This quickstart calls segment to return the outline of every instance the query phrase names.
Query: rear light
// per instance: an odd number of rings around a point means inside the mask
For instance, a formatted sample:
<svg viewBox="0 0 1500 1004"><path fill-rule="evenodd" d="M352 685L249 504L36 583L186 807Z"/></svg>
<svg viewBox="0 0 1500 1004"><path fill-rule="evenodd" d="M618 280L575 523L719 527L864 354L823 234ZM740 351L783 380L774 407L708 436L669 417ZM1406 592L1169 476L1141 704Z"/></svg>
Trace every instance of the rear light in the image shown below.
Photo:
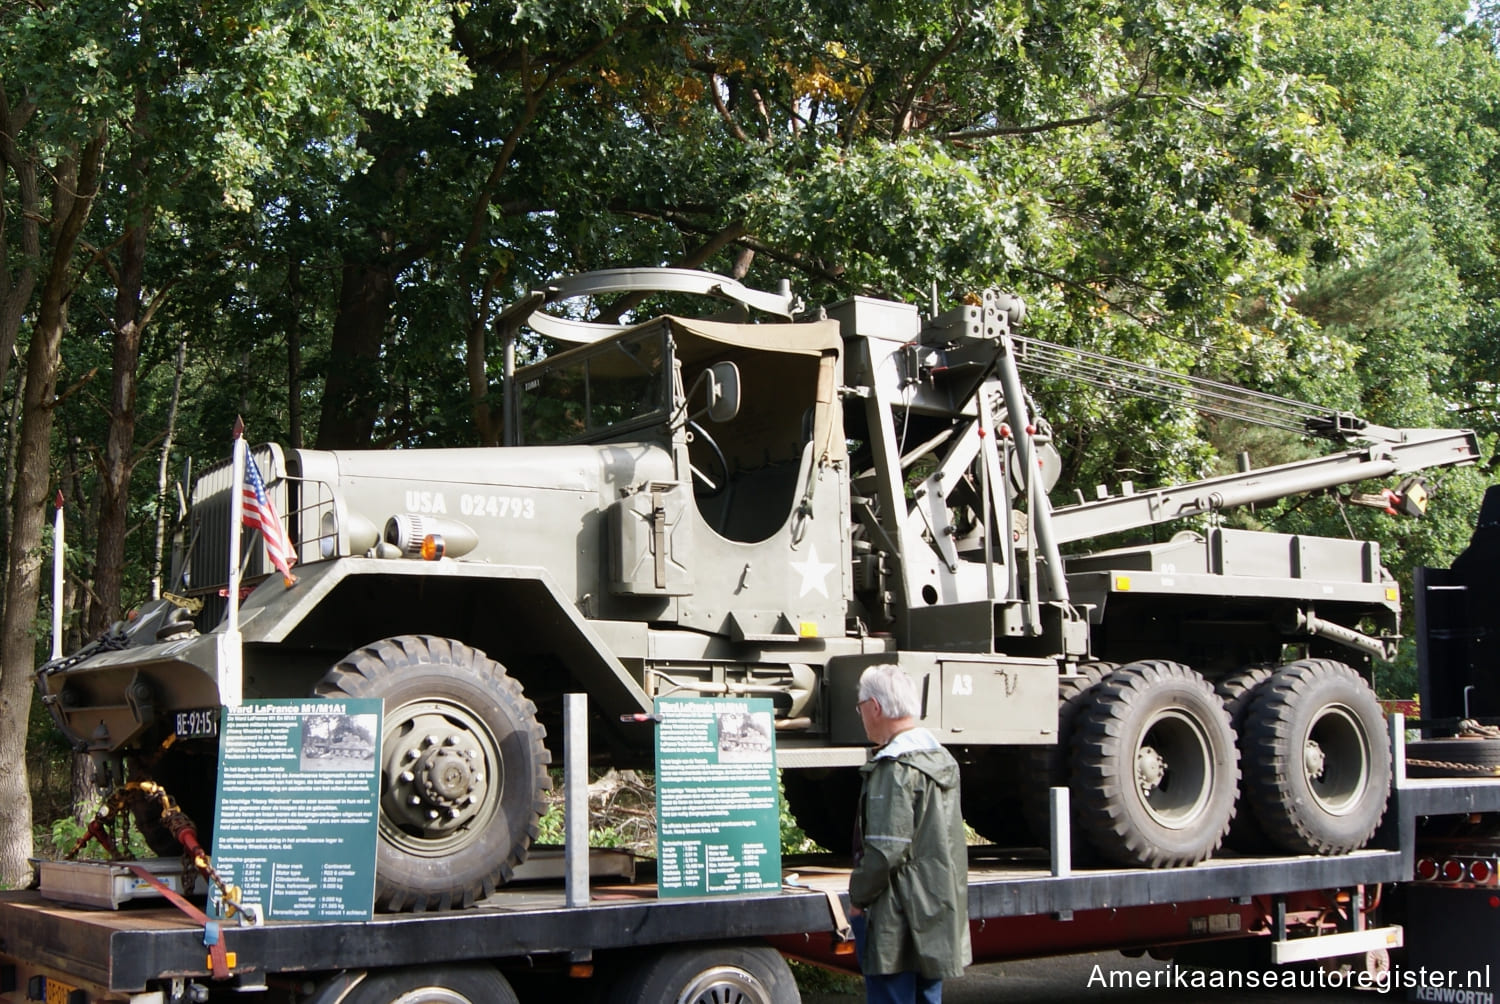
<svg viewBox="0 0 1500 1004"><path fill-rule="evenodd" d="M1471 862L1468 867L1468 876L1471 881L1478 884L1486 884L1495 876L1495 869L1492 863L1486 860L1480 859Z"/></svg>
<svg viewBox="0 0 1500 1004"><path fill-rule="evenodd" d="M1438 869L1437 862L1431 858L1421 858L1416 862L1415 871L1415 879L1423 881L1430 881L1436 878L1438 873Z"/></svg>
<svg viewBox="0 0 1500 1004"><path fill-rule="evenodd" d="M1465 869L1463 864L1456 860L1449 859L1443 862L1440 873L1441 880L1447 882L1456 882L1460 880L1464 877Z"/></svg>

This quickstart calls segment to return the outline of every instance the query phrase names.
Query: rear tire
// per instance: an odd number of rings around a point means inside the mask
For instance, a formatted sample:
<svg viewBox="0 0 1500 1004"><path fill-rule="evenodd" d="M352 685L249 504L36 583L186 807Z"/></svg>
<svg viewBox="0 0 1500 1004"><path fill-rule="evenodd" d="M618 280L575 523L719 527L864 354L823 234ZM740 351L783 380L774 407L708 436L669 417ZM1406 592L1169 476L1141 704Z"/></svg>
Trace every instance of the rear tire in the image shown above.
<svg viewBox="0 0 1500 1004"><path fill-rule="evenodd" d="M460 965L370 974L341 999L342 1004L519 1004L519 999L504 976L491 967L482 965Z"/></svg>
<svg viewBox="0 0 1500 1004"><path fill-rule="evenodd" d="M359 649L338 663L316 687L316 696L384 699L381 795L375 901L378 908L394 911L443 910L469 906L509 880L516 866L526 858L546 806L543 792L551 787L543 727L536 721L535 708L504 668L477 650L451 640L427 636L399 636Z"/></svg>
<svg viewBox="0 0 1500 1004"><path fill-rule="evenodd" d="M1233 816L1238 778L1238 755L1228 717L1209 684L1189 667L1167 661L1144 661L1123 666L1093 688L1089 702L1079 715L1073 745L1072 799L1078 824L1091 844L1106 859L1130 866L1165 867L1194 864L1209 858L1220 846Z"/></svg>
<svg viewBox="0 0 1500 1004"><path fill-rule="evenodd" d="M1381 709L1370 686L1348 665L1330 660L1314 659L1295 662L1279 668L1260 690L1249 708L1244 741L1245 793L1258 822L1276 847L1295 854L1340 855L1364 845L1371 838L1384 814L1389 792L1391 763Z"/></svg>
<svg viewBox="0 0 1500 1004"><path fill-rule="evenodd" d="M787 962L777 951L765 946L710 945L667 950L635 967L610 991L608 1004L799 1004L800 994Z"/></svg>
<svg viewBox="0 0 1500 1004"><path fill-rule="evenodd" d="M1245 778L1249 756L1245 743L1245 724L1250 706L1274 671L1272 666L1260 665L1248 667L1217 682L1215 689L1222 700L1237 739L1241 766L1241 784L1237 810L1225 840L1226 845L1244 854L1267 854L1275 849L1264 830L1259 824L1244 792Z"/></svg>

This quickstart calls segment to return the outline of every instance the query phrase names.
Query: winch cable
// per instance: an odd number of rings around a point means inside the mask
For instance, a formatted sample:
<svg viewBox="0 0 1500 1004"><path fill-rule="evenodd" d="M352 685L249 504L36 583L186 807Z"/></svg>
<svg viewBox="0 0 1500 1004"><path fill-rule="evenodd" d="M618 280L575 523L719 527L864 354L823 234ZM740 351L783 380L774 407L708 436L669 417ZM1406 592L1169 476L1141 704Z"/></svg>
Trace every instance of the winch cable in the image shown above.
<svg viewBox="0 0 1500 1004"><path fill-rule="evenodd" d="M1181 405L1185 400L1203 413L1296 433L1343 441L1355 436L1366 424L1354 416L1283 397L1205 378L1190 376L1081 349L1067 347L1025 336L1011 335L1018 349L1017 367L1023 371L1045 377L1061 377L1115 392L1121 392L1168 404Z"/></svg>

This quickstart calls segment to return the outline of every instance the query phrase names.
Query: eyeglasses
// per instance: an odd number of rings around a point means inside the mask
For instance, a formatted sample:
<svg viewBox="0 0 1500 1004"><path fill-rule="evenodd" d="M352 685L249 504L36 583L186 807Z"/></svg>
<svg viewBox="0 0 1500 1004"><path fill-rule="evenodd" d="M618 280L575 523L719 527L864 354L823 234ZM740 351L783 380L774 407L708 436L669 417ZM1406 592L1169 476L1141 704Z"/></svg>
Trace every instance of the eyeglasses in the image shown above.
<svg viewBox="0 0 1500 1004"><path fill-rule="evenodd" d="M863 705L875 700L874 698L867 698L857 702L855 706L856 713L859 713L862 709Z"/></svg>

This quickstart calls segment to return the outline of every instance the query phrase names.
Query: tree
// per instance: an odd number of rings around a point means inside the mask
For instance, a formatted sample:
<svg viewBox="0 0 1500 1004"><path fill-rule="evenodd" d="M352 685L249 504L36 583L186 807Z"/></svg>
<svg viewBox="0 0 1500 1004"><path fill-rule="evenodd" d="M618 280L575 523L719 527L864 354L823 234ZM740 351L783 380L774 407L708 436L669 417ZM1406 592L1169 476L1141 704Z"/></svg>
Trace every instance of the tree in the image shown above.
<svg viewBox="0 0 1500 1004"><path fill-rule="evenodd" d="M14 882L28 871L30 815L22 766L33 647L30 624L37 610L42 519L53 467L50 458L57 381L70 304L99 262L108 265L102 285L111 291L112 390L101 468L102 481L96 626L118 613L132 470L135 465L136 369L151 308L143 305L153 226L184 191L247 214L252 180L294 177L312 165L345 172L360 167L359 149L347 141L369 111L397 115L417 111L433 93L462 87L467 75L447 45L450 23L443 9L412 1L371 11L356 3L336 2L288 11L263 3L205 21L198 6L168 3L124 8L91 0L1 4L10 35L0 61L0 116L7 125L3 148L7 208L17 196L23 248L6 255L5 317L35 317L28 350L5 604L0 686L0 793L28 810L9 815L0 829L0 878ZM114 212L104 219L104 239L89 240L86 225L97 202L112 197ZM50 206L38 204L37 176L57 178ZM158 281L157 295L189 275ZM35 220L49 221L33 237Z"/></svg>

